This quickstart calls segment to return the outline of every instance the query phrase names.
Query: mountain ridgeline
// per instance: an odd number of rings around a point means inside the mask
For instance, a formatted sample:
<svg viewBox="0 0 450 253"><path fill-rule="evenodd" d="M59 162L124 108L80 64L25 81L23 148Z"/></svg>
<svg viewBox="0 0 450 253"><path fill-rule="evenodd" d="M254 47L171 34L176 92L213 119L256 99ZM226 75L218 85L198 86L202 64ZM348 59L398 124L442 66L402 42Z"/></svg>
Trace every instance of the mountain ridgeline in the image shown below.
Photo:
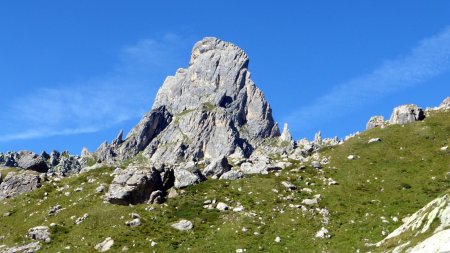
<svg viewBox="0 0 450 253"><path fill-rule="evenodd" d="M248 57L242 49L230 43L209 37L194 44L188 68L179 68L174 75L167 77L158 92L153 106L124 138L122 130L111 143L105 142L93 153L83 148L81 156L73 156L67 152L35 153L27 151L0 153L0 220L0 252L146 252L150 250L161 252L319 252L444 252L450 240L450 150L450 96L437 107L424 109L412 104L395 107L388 121L381 115L371 117L362 133L355 133L343 138L322 138L320 131L312 141L306 139L294 140L286 123L281 134L271 109L262 92L250 78Z"/></svg>

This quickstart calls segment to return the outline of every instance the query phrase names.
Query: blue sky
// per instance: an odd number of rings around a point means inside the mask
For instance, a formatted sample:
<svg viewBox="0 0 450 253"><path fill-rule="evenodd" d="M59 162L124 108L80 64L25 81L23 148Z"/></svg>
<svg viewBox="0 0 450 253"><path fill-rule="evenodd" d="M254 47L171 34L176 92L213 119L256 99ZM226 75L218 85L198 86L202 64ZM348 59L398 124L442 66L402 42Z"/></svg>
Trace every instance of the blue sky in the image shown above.
<svg viewBox="0 0 450 253"><path fill-rule="evenodd" d="M273 109L274 117L281 124L287 121L296 139L306 137L311 139L316 131L321 130L324 136L343 136L362 129L371 115L389 116L393 107L407 103L415 103L423 107L438 105L450 92L450 1L256 1L126 1L103 0L91 1L63 1L0 1L0 85L1 89L0 110L0 151L29 149L37 152L56 149L79 153L83 145L94 151L103 141L113 139L121 128L128 132L151 106L157 90L167 75L173 75L178 67L187 67L192 45L205 36L214 36L234 43L244 49L250 57L250 70L254 81L262 89Z"/></svg>

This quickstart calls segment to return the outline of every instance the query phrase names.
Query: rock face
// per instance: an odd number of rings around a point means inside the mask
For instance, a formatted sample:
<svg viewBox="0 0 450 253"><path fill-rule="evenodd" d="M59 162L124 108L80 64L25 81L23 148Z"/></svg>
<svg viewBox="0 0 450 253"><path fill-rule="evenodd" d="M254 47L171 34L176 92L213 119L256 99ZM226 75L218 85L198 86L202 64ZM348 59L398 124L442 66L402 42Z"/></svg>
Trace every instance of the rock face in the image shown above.
<svg viewBox="0 0 450 253"><path fill-rule="evenodd" d="M250 78L248 67L249 60L246 54L238 47L230 43L214 38L206 38L194 45L188 69L179 69L174 76L168 76L158 93L152 109L143 118L137 126L131 130L124 141L115 139L112 144L105 143L97 150L96 155L103 161L111 161L127 159L141 152L155 164L162 163L171 164L208 159L215 159L232 154L237 149L241 149L247 158L266 137L276 137L280 135L278 127L273 119L271 109L263 95Z"/></svg>
<svg viewBox="0 0 450 253"><path fill-rule="evenodd" d="M32 191L42 186L39 177L35 172L27 171L23 171L21 172L11 172L7 174L3 181L0 185L0 199L8 198L16 196L23 193Z"/></svg>
<svg viewBox="0 0 450 253"><path fill-rule="evenodd" d="M382 245L397 241L399 237L405 233L410 233L411 237L410 240L419 235L427 233L432 235L426 239L414 246L409 243L406 243L398 246L393 252L448 252L443 249L449 250L450 234L450 198L449 194L445 194L445 195L430 202L418 211L409 217L405 222L405 223L395 230L381 241L376 244L378 247ZM436 228L432 224L436 223L439 224ZM406 238L402 238L403 241Z"/></svg>
<svg viewBox="0 0 450 253"><path fill-rule="evenodd" d="M450 110L450 97L446 97L448 98L445 98L438 108L438 109L443 110Z"/></svg>
<svg viewBox="0 0 450 253"><path fill-rule="evenodd" d="M105 197L106 200L111 203L116 204L124 205L142 203L150 199L150 196L152 192L162 189L163 185L162 181L161 176L158 171L152 171L149 169L143 169L131 168L124 170L120 171L116 177L113 180L109 187L109 190Z"/></svg>
<svg viewBox="0 0 450 253"><path fill-rule="evenodd" d="M376 127L381 127L385 125L386 124L383 116L374 116L370 118L366 125L366 130L372 129Z"/></svg>
<svg viewBox="0 0 450 253"><path fill-rule="evenodd" d="M395 108L394 109L389 121L390 124L405 124L410 123L416 121L423 120L425 117L423 110L416 105L410 104L406 105L402 105Z"/></svg>

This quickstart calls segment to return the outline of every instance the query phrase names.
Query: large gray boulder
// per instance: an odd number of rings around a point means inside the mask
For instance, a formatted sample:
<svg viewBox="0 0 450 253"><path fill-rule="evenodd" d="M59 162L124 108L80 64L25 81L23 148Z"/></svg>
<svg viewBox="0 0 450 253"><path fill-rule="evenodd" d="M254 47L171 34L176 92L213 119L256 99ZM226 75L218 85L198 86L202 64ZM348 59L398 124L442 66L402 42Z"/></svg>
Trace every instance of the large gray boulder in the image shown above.
<svg viewBox="0 0 450 253"><path fill-rule="evenodd" d="M391 115L389 122L391 124L407 124L415 121L419 121L424 119L425 117L423 110L416 105L412 104L408 104L406 105L402 105L395 108L394 109Z"/></svg>
<svg viewBox="0 0 450 253"><path fill-rule="evenodd" d="M40 156L33 152L27 151L22 151L20 152L19 153L18 166L24 169L28 170L32 170L40 172L47 172L48 168L47 164L45 160L42 156Z"/></svg>
<svg viewBox="0 0 450 253"><path fill-rule="evenodd" d="M278 127L272 116L272 110L263 95L250 78L250 74L248 70L249 59L243 50L232 44L215 38L206 38L194 45L188 68L178 70L174 76L168 76L159 90L152 108L135 128L133 128L124 141L110 144L106 143L99 148L96 153L100 160L107 162L128 159L140 152L154 164L162 163L173 165L191 161L212 160L232 154L240 148L247 158L257 146L267 137L276 137L280 135ZM188 175L183 172L177 174Z"/></svg>
<svg viewBox="0 0 450 253"><path fill-rule="evenodd" d="M128 168L129 169L120 170L115 177L109 187L109 189L105 197L108 202L115 204L123 205L143 203L149 200L152 192L162 189L163 184L160 173L155 170L148 169Z"/></svg>
<svg viewBox="0 0 450 253"><path fill-rule="evenodd" d="M207 177L212 176L220 177L222 174L230 170L231 168L226 157L224 156L221 157L212 161L203 171L203 175Z"/></svg>
<svg viewBox="0 0 450 253"><path fill-rule="evenodd" d="M18 195L24 193L32 191L37 189L41 187L40 178L38 174L32 171L23 171L19 172L9 172L3 180L0 185L0 199L10 198Z"/></svg>
<svg viewBox="0 0 450 253"><path fill-rule="evenodd" d="M385 120L383 116L372 116L369 120L366 125L366 130L369 130L377 127L381 127L385 125L386 124Z"/></svg>

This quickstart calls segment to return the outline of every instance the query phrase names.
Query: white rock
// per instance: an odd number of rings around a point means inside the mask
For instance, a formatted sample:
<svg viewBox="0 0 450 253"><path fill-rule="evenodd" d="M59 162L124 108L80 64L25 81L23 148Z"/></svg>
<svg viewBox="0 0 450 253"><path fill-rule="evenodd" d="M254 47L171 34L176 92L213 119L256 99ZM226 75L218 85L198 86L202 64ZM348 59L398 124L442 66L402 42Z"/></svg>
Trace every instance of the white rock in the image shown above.
<svg viewBox="0 0 450 253"><path fill-rule="evenodd" d="M221 211L225 211L229 209L229 206L222 202L219 202L216 207L216 209L217 209Z"/></svg>
<svg viewBox="0 0 450 253"><path fill-rule="evenodd" d="M368 142L368 144L376 142L381 142L381 139L379 138L371 138Z"/></svg>
<svg viewBox="0 0 450 253"><path fill-rule="evenodd" d="M108 251L113 245L114 244L114 240L110 237L107 237L104 241L98 244L94 247L97 251L102 252Z"/></svg>
<svg viewBox="0 0 450 253"><path fill-rule="evenodd" d="M278 235L275 239L276 244L277 243L281 242L281 239Z"/></svg>
<svg viewBox="0 0 450 253"><path fill-rule="evenodd" d="M187 220L181 220L176 223L172 224L171 227L181 231L191 230L193 227L193 223L191 221Z"/></svg>
<svg viewBox="0 0 450 253"><path fill-rule="evenodd" d="M323 227L316 233L315 237L318 238L330 238L331 236L330 237L329 233L328 229L327 229Z"/></svg>
<svg viewBox="0 0 450 253"><path fill-rule="evenodd" d="M354 155L350 155L346 158L349 160L354 160L355 158L355 156Z"/></svg>
<svg viewBox="0 0 450 253"><path fill-rule="evenodd" d="M448 150L448 146L445 146L439 149L442 151L447 151Z"/></svg>

